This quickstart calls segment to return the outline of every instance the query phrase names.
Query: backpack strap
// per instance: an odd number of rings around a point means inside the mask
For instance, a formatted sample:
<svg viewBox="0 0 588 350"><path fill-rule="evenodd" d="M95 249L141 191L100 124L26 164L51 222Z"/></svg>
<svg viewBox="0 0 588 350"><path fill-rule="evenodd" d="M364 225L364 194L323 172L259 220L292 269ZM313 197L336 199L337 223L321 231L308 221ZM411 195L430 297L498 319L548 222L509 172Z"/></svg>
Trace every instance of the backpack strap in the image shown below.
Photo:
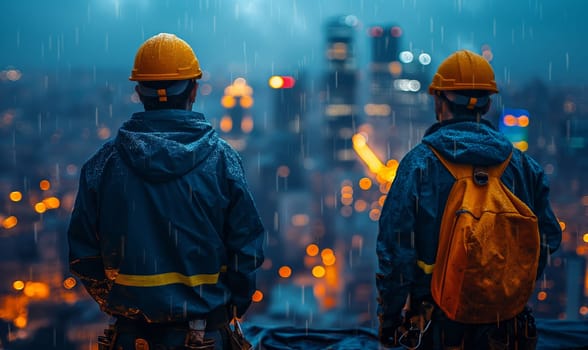
<svg viewBox="0 0 588 350"><path fill-rule="evenodd" d="M465 178L471 176L473 170L473 166L468 164L461 164L450 162L441 155L436 149L429 145L428 145L431 150L455 179Z"/></svg>
<svg viewBox="0 0 588 350"><path fill-rule="evenodd" d="M490 176L494 176L500 178L508 165L512 157L513 153L512 151L511 151L508 157L501 163L488 169L489 174Z"/></svg>
<svg viewBox="0 0 588 350"><path fill-rule="evenodd" d="M433 147L428 145L431 150L451 174L455 179L458 179L472 176L474 166L468 164L464 164L454 163L449 161L440 154L438 150ZM512 151L507 158L501 163L499 165L493 166L487 169L488 175L494 177L500 178L502 174L508 165L512 157Z"/></svg>

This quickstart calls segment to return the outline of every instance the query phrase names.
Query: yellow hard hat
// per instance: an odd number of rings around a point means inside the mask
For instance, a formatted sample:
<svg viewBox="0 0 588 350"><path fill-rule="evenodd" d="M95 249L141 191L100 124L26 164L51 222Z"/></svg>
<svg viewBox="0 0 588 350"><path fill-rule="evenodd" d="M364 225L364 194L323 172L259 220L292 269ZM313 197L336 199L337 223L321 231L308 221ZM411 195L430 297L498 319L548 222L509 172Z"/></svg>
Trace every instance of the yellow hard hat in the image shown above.
<svg viewBox="0 0 588 350"><path fill-rule="evenodd" d="M150 38L144 42L138 50L136 54L133 68L129 79L133 81L152 81L199 79L202 75L198 59L190 46L183 40L172 34L164 33L160 33Z"/></svg>
<svg viewBox="0 0 588 350"><path fill-rule="evenodd" d="M490 64L484 57L467 50L462 50L454 53L442 62L433 78L428 90L429 94L434 94L438 91L471 90L487 90L490 94L498 92L494 72Z"/></svg>

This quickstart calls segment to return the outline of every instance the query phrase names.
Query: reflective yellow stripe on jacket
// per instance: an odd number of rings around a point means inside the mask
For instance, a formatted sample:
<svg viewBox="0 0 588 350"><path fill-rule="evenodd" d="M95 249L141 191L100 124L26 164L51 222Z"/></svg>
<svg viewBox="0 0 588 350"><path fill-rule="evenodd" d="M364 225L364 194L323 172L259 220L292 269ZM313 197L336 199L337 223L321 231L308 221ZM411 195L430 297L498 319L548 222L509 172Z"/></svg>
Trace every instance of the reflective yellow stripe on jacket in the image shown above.
<svg viewBox="0 0 588 350"><path fill-rule="evenodd" d="M150 275L137 275L119 274L116 276L115 283L122 285L136 287L155 287L169 285L178 283L193 287L205 284L217 284L220 273L221 272L226 272L226 266L222 266L220 272L211 274L200 274L188 276L177 272L172 272Z"/></svg>
<svg viewBox="0 0 588 350"><path fill-rule="evenodd" d="M423 270L425 274L432 274L434 267L435 264L427 265L424 261L420 260L417 261L417 266Z"/></svg>

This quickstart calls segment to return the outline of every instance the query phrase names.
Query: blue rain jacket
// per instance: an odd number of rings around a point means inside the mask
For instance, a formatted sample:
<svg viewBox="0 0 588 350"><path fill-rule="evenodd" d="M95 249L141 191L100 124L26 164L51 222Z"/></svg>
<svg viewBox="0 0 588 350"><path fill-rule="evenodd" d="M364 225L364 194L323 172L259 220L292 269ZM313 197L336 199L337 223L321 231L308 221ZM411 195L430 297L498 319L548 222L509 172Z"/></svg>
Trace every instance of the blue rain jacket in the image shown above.
<svg viewBox="0 0 588 350"><path fill-rule="evenodd" d="M71 271L79 277L90 294L107 314L155 322L180 321L205 317L211 310L228 305L236 306L238 317L247 310L256 287L255 276L264 259L262 247L264 228L247 185L240 156L214 130L201 113L179 110L163 110L136 113L122 125L115 139L107 143L82 166L78 193L68 232Z"/></svg>
<svg viewBox="0 0 588 350"><path fill-rule="evenodd" d="M397 326L400 321L402 309L410 293L412 303L426 299L431 301L430 290L431 274L427 274L417 266L417 261L432 266L435 261L441 220L447 199L455 179L427 146L432 146L448 160L457 163L490 166L503 162L512 151L513 156L502 177L503 183L537 215L541 238L541 250L537 278L542 274L548 255L558 248L561 240L561 229L548 200L549 188L547 179L540 165L530 157L516 148L486 120L477 121L473 120L455 119L435 124L426 132L421 144L412 149L400 162L397 173L384 204L379 222L379 231L377 240L378 270L376 274L376 283L378 291L378 313L381 328Z"/></svg>

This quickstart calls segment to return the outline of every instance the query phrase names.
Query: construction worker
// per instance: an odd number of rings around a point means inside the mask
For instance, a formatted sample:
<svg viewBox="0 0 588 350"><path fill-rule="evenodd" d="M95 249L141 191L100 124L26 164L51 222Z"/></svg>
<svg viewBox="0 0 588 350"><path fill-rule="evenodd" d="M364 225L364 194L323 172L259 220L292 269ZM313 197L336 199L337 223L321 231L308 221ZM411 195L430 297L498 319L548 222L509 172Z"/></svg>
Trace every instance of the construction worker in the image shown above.
<svg viewBox="0 0 588 350"><path fill-rule="evenodd" d="M422 349L516 349L532 349L537 340L533 317L529 308L522 304L524 310L511 319L503 320L492 314L498 322L469 324L450 319L438 306L431 292L432 277L435 273L441 223L446 204L455 179L442 163L436 153L453 163L489 167L503 163L507 165L499 180L517 197L528 206L536 217L539 236L535 250L538 261L536 271L529 271L531 282L542 275L548 256L559 248L562 232L548 199L549 185L541 166L527 154L518 150L483 117L491 107L491 95L498 92L492 67L484 57L463 49L454 53L441 63L429 87L429 93L433 96L437 122L426 131L421 143L414 147L401 161L381 213L377 243L379 267L376 276L378 295L379 341L386 346L399 346ZM510 162L504 162L512 155Z"/></svg>
<svg viewBox="0 0 588 350"><path fill-rule="evenodd" d="M137 51L129 80L137 82L135 89L146 111L135 113L120 128L114 140L107 142L82 166L78 192L68 231L70 268L105 313L114 317L115 322L100 340L101 349L228 349L227 325L233 316L241 318L247 310L256 287L256 271L265 260L262 248L264 228L248 187L239 154L219 136L202 114L192 111L202 73L198 60L191 47L183 40L172 34L161 33L146 40Z"/></svg>

